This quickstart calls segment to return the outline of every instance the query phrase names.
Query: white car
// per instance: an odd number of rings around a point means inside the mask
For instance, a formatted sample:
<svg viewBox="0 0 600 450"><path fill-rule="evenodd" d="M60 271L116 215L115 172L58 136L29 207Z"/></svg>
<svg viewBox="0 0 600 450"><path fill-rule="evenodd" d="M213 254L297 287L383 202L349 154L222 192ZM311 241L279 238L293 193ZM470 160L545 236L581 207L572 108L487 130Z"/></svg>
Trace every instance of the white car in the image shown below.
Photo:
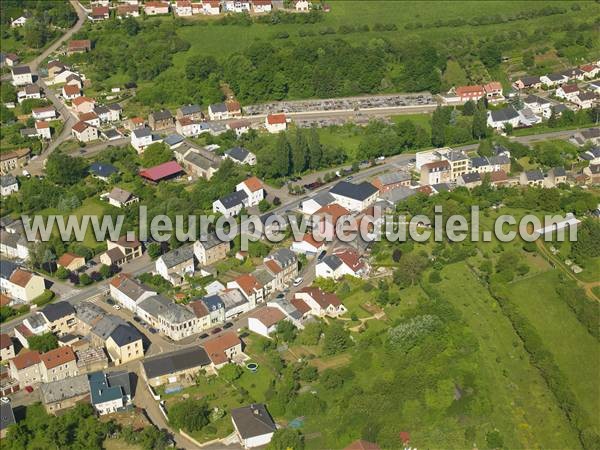
<svg viewBox="0 0 600 450"><path fill-rule="evenodd" d="M301 277L297 277L293 282L293 286L297 287L298 286L303 282L303 278Z"/></svg>
<svg viewBox="0 0 600 450"><path fill-rule="evenodd" d="M114 304L113 307L115 310L120 310L121 308L121 306L117 304Z"/></svg>

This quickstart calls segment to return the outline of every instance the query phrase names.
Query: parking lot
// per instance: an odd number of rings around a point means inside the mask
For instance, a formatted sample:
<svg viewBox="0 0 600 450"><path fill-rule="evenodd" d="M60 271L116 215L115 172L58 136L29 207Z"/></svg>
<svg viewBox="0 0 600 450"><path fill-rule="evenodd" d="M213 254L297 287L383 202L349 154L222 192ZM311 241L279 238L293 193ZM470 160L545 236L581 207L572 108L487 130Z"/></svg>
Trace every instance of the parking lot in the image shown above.
<svg viewBox="0 0 600 450"><path fill-rule="evenodd" d="M325 99L276 102L244 106L244 114L247 116L268 114L275 113L299 113L313 111L317 112L322 111L353 111L361 109L387 108L413 106L422 106L433 105L436 103L431 93L425 91L424 93L406 94L398 94L341 98L335 99Z"/></svg>

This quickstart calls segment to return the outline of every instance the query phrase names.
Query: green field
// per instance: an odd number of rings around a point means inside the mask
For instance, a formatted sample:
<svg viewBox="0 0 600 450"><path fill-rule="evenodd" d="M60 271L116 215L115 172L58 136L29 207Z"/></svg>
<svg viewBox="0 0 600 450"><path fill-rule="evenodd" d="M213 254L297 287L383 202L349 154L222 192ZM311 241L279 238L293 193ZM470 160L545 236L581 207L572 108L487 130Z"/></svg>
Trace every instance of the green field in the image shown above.
<svg viewBox="0 0 600 450"><path fill-rule="evenodd" d="M551 271L511 285L510 293L511 299L518 306L518 310L528 319L535 328L542 339L546 348L551 352L560 369L565 375L580 404L594 422L596 433L600 429L597 413L600 409L600 387L598 383L598 374L600 374L600 361L598 357L600 350L600 345L596 339L587 332L564 301L557 296L555 288L560 282L557 271Z"/></svg>
<svg viewBox="0 0 600 450"><path fill-rule="evenodd" d="M578 448L579 444L576 435L558 406L554 397L536 368L529 363L528 356L510 322L503 314L495 301L489 294L486 288L482 286L463 262L446 267L442 272L443 280L438 287L444 298L461 311L466 322L477 337L480 350L479 373L482 378L482 387L494 405L493 417L488 418L503 432L506 448Z"/></svg>

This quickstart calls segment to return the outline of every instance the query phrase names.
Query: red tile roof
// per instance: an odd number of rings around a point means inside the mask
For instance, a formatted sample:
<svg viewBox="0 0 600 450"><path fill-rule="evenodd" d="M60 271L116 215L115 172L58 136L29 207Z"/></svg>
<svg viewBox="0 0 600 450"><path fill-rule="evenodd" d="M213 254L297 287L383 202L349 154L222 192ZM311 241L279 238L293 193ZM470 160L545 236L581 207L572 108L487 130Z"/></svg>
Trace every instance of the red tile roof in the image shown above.
<svg viewBox="0 0 600 450"><path fill-rule="evenodd" d="M90 49L91 47L91 41L89 40L71 40L68 44L68 49L71 50L86 49Z"/></svg>
<svg viewBox="0 0 600 450"><path fill-rule="evenodd" d="M269 270L273 273L276 274L280 273L283 269L280 266L275 260L268 260L264 263L268 270Z"/></svg>
<svg viewBox="0 0 600 450"><path fill-rule="evenodd" d="M423 167L429 169L447 169L449 170L451 166L449 162L445 160L441 160L443 161L436 161L425 164L420 167Z"/></svg>
<svg viewBox="0 0 600 450"><path fill-rule="evenodd" d="M84 96L80 96L82 97L78 97L72 100L72 104L76 106L78 106L84 103L90 103L95 104L95 100L89 98Z"/></svg>
<svg viewBox="0 0 600 450"><path fill-rule="evenodd" d="M297 298L294 298L289 302L303 315L307 313L312 309L301 299Z"/></svg>
<svg viewBox="0 0 600 450"><path fill-rule="evenodd" d="M227 100L226 105L228 112L236 112L241 110L241 107L239 102L235 101L228 101ZM215 5L212 3L215 3L220 6L220 2L209 2L213 7Z"/></svg>
<svg viewBox="0 0 600 450"><path fill-rule="evenodd" d="M35 126L36 129L45 129L50 127L48 122L41 120L40 121L36 121Z"/></svg>
<svg viewBox="0 0 600 450"><path fill-rule="evenodd" d="M1 335L0 333L0 349L4 349L9 348L12 344L13 346L11 337L7 334L6 333L2 333Z"/></svg>
<svg viewBox="0 0 600 450"><path fill-rule="evenodd" d="M68 96L72 96L76 95L80 93L80 89L78 85L73 84L69 84L62 87L65 95Z"/></svg>
<svg viewBox="0 0 600 450"><path fill-rule="evenodd" d="M79 258L81 257L73 253L67 252L62 255L57 261L58 265L65 267L66 267L72 263L75 259Z"/></svg>
<svg viewBox="0 0 600 450"><path fill-rule="evenodd" d="M26 287L33 275L31 272L28 272L21 269L16 269L11 275L9 279L12 283L22 287Z"/></svg>
<svg viewBox="0 0 600 450"><path fill-rule="evenodd" d="M26 351L13 358L12 361L17 370L22 370L26 368L30 367L36 364L40 363L41 359L40 358L40 354L36 351Z"/></svg>
<svg viewBox="0 0 600 450"><path fill-rule="evenodd" d="M183 171L180 165L175 161L170 161L154 167L140 171L139 174L141 176L152 181L159 181L159 180L171 177Z"/></svg>
<svg viewBox="0 0 600 450"><path fill-rule="evenodd" d="M308 233L306 233L303 237L303 241L308 243L309 244L313 247L317 249L321 248L325 243L324 241L318 241L314 238L312 234Z"/></svg>
<svg viewBox="0 0 600 450"><path fill-rule="evenodd" d="M263 189L263 185L260 179L254 176L247 179L243 182L248 188L251 192L255 192L260 190Z"/></svg>
<svg viewBox="0 0 600 450"><path fill-rule="evenodd" d="M212 362L217 365L227 362L228 359L225 353L225 351L242 343L238 336L232 331L228 331L228 332L204 342L203 346Z"/></svg>
<svg viewBox="0 0 600 450"><path fill-rule="evenodd" d="M238 277L234 280L240 287L248 296L253 295L254 291L262 288L262 286L258 280L254 276L250 274L243 274Z"/></svg>
<svg viewBox="0 0 600 450"><path fill-rule="evenodd" d="M277 308L271 307L266 307L258 310L249 316L258 320L267 327L269 327L277 323L282 320L286 317L282 311Z"/></svg>
<svg viewBox="0 0 600 450"><path fill-rule="evenodd" d="M70 346L64 346L50 351L42 354L40 357L41 360L48 370L75 360L75 354Z"/></svg>
<svg viewBox="0 0 600 450"><path fill-rule="evenodd" d="M456 94L460 96L462 96L472 94L479 94L483 95L484 91L483 86L479 85L473 85L469 86L460 86L455 89Z"/></svg>
<svg viewBox="0 0 600 450"><path fill-rule="evenodd" d="M331 305L337 307L342 304L339 298L335 294L331 293L327 293L316 287L306 287L297 292L307 294L319 304L324 309Z"/></svg>
<svg viewBox="0 0 600 450"><path fill-rule="evenodd" d="M337 250L332 253L342 260L349 268L355 272L361 269L364 264L360 260L360 256L356 250L349 248L344 248L346 249Z"/></svg>
<svg viewBox="0 0 600 450"><path fill-rule="evenodd" d="M579 89L577 85L575 84L568 84L562 86L562 90L566 93L574 93L579 91Z"/></svg>
<svg viewBox="0 0 600 450"><path fill-rule="evenodd" d="M502 91L502 85L500 82L496 81L493 81L484 85L484 90L489 93L489 92L498 91Z"/></svg>
<svg viewBox="0 0 600 450"><path fill-rule="evenodd" d="M14 329L18 330L21 335L26 338L31 336L33 335L32 331L24 324L22 323L15 327L17 328Z"/></svg>
<svg viewBox="0 0 600 450"><path fill-rule="evenodd" d="M79 114L79 119L82 121L86 122L90 120L93 120L98 119L98 115L93 111L85 113L83 113Z"/></svg>
<svg viewBox="0 0 600 450"><path fill-rule="evenodd" d="M91 126L87 123L83 121L78 121L72 128L73 130L78 133L81 133Z"/></svg>
<svg viewBox="0 0 600 450"><path fill-rule="evenodd" d="M591 72L595 70L596 68L596 66L592 64L588 64L580 66L580 69L585 72Z"/></svg>
<svg viewBox="0 0 600 450"><path fill-rule="evenodd" d="M196 317L198 317L198 318L207 316L209 313L209 311L206 306L203 302L198 300L199 301L193 301L189 303L189 305L192 309Z"/></svg>
<svg viewBox="0 0 600 450"><path fill-rule="evenodd" d="M92 15L95 16L101 15L105 15L109 14L109 7L105 7L99 6L97 7L92 7Z"/></svg>
<svg viewBox="0 0 600 450"><path fill-rule="evenodd" d="M267 123L271 125L276 124L281 124L286 123L286 115L284 114L271 114L267 116Z"/></svg>

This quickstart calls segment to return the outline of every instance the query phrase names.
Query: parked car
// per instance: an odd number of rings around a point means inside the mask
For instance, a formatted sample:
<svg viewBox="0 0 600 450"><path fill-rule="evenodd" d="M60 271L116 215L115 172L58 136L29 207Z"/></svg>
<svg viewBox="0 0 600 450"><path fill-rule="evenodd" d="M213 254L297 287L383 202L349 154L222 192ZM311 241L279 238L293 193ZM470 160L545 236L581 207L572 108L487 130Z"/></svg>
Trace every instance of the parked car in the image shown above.
<svg viewBox="0 0 600 450"><path fill-rule="evenodd" d="M113 305L115 304L114 299L113 301L110 297L106 299L106 301L109 305Z"/></svg>
<svg viewBox="0 0 600 450"><path fill-rule="evenodd" d="M298 286L304 281L302 277L297 277L293 282L293 286L297 287Z"/></svg>
<svg viewBox="0 0 600 450"><path fill-rule="evenodd" d="M141 320L143 320L139 317L138 316L134 316L133 319L135 321L139 323L141 323Z"/></svg>
<svg viewBox="0 0 600 450"><path fill-rule="evenodd" d="M209 335L205 333L204 333L200 335L199 338L200 339L205 339L209 337Z"/></svg>
<svg viewBox="0 0 600 450"><path fill-rule="evenodd" d="M24 388L27 393L32 393L34 389L33 388L32 386L27 386Z"/></svg>
<svg viewBox="0 0 600 450"><path fill-rule="evenodd" d="M149 330L148 331L152 334L156 334L157 332L157 330L155 328L151 327L147 329Z"/></svg>
<svg viewBox="0 0 600 450"><path fill-rule="evenodd" d="M115 303L114 305L113 303L113 308L116 310L120 310L121 308L121 306Z"/></svg>
<svg viewBox="0 0 600 450"><path fill-rule="evenodd" d="M276 299L281 299L285 298L285 294L283 293L278 293L276 297Z"/></svg>
<svg viewBox="0 0 600 450"><path fill-rule="evenodd" d="M346 181L351 181L353 178L353 176L348 176L347 178L346 176Z"/></svg>
<svg viewBox="0 0 600 450"><path fill-rule="evenodd" d="M226 329L230 328L234 325L232 324L234 323L228 322L224 324L223 328Z"/></svg>
<svg viewBox="0 0 600 450"><path fill-rule="evenodd" d="M326 249L325 251L324 249L317 257L317 261L320 262L323 260L327 253Z"/></svg>
<svg viewBox="0 0 600 450"><path fill-rule="evenodd" d="M214 328L211 332L212 335L213 333L213 335L218 333L222 331L222 329L217 327L218 328Z"/></svg>

